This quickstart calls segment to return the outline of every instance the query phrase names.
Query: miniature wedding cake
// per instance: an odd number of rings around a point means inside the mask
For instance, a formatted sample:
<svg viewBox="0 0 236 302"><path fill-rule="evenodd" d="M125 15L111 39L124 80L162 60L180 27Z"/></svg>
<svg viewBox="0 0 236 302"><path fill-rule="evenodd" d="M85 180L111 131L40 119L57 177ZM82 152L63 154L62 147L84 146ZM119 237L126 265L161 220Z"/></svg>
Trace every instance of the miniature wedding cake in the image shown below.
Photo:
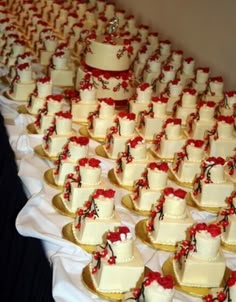
<svg viewBox="0 0 236 302"><path fill-rule="evenodd" d="M173 277L170 275L163 276L160 272L155 271L151 271L147 273L146 273L143 281L141 287L135 288L125 294L124 297L123 302L139 301L154 302L160 301L163 302L169 302L173 301L173 297L175 292L175 283Z"/></svg>
<svg viewBox="0 0 236 302"><path fill-rule="evenodd" d="M148 235L152 243L158 244L173 245L175 246L178 241L185 239L186 234L186 230L193 224L193 220L187 207L186 202L187 192L181 189L177 189L170 187L166 187L163 191L163 193L154 205L150 214L150 216L147 222L147 229Z"/></svg>
<svg viewBox="0 0 236 302"><path fill-rule="evenodd" d="M34 115L38 113L40 109L42 109L46 101L46 97L50 95L52 95L52 83L49 77L47 76L43 76L45 77L38 78L36 81L36 88L32 94L29 97L27 105L27 110L30 114Z"/></svg>
<svg viewBox="0 0 236 302"><path fill-rule="evenodd" d="M226 116L221 115L217 116L216 121L214 125L211 130L207 131L206 134L205 139L207 143L207 151L210 155L208 156L221 157L225 158L233 155L235 151L236 147L235 124L235 120L234 116Z"/></svg>
<svg viewBox="0 0 236 302"><path fill-rule="evenodd" d="M130 196L132 200L135 209L141 211L151 211L153 204L158 200L161 195L163 190L167 185L168 176L169 168L167 162L150 162L147 166L141 178L135 181L133 191Z"/></svg>
<svg viewBox="0 0 236 302"><path fill-rule="evenodd" d="M184 135L182 131L181 124L181 119L173 118L167 118L164 123L162 129L162 131L154 135L153 141L151 149L154 155L162 159L173 160L174 158L174 154L182 149L186 141L186 137Z"/></svg>
<svg viewBox="0 0 236 302"><path fill-rule="evenodd" d="M117 180L120 185L125 186L133 186L135 180L139 179L144 171L148 163L147 147L142 137L140 136L134 136L133 138L129 139L126 145L126 150L120 154L116 162L116 166L114 169L114 173Z"/></svg>
<svg viewBox="0 0 236 302"><path fill-rule="evenodd" d="M234 189L234 184L228 180L225 175L224 169L225 169L226 162L223 158L219 157L209 157L202 161L200 174L196 175L193 185L193 191L191 192L191 196L198 206L211 208L218 207L225 207L226 203L225 202L226 197L229 196Z"/></svg>
<svg viewBox="0 0 236 302"><path fill-rule="evenodd" d="M184 183L187 184L192 185L196 174L199 174L201 169L200 170L202 160L205 158L205 145L203 140L200 140L188 139L182 151L180 152L175 153L174 160L172 165L171 170L177 181L182 184Z"/></svg>
<svg viewBox="0 0 236 302"><path fill-rule="evenodd" d="M102 244L104 236L108 231L115 231L116 227L120 226L121 223L119 215L115 211L115 191L111 189L96 189L91 195L89 199L85 203L83 207L79 207L76 212L76 215L73 227L73 233L76 240L78 242L81 244L86 244L93 245Z"/></svg>
<svg viewBox="0 0 236 302"><path fill-rule="evenodd" d="M106 234L104 244L97 247L97 249L89 266L93 284L97 291L107 293L123 293L129 291L137 286L138 281L142 281L144 272L144 263L140 253L134 245L134 240L128 227L124 226L120 226L115 229L115 231L111 231ZM112 275L112 283L110 281Z"/></svg>
<svg viewBox="0 0 236 302"><path fill-rule="evenodd" d="M124 152L125 150L126 144L128 140L132 137L136 135L135 126L136 124L135 119L135 115L136 114L122 111L116 115L115 120L115 125L109 128L106 136L104 149L108 157L113 159L117 159L119 155L120 152Z"/></svg>
<svg viewBox="0 0 236 302"><path fill-rule="evenodd" d="M226 158L226 167L225 171L228 178L234 183L236 183L236 153L233 154L235 155Z"/></svg>
<svg viewBox="0 0 236 302"><path fill-rule="evenodd" d="M217 103L219 103L224 97L224 82L222 77L220 75L219 77L215 77L209 78L208 85L208 86L205 93L204 98L207 101L213 101Z"/></svg>
<svg viewBox="0 0 236 302"><path fill-rule="evenodd" d="M186 239L179 243L178 242L177 250L173 258L173 267L175 276L179 284L183 286L200 287L212 288L220 286L224 276L226 265L224 256L220 248L221 236L222 232L221 227L216 224L210 223L209 224L203 223L198 223L191 228L188 232L190 239Z"/></svg>
<svg viewBox="0 0 236 302"><path fill-rule="evenodd" d="M223 100L218 103L217 111L217 115L230 116L235 115L236 107L236 91L228 91L224 93L224 97Z"/></svg>
<svg viewBox="0 0 236 302"><path fill-rule="evenodd" d="M191 87L196 90L199 94L203 94L206 91L208 82L210 69L207 67L197 67L195 71L195 77L191 82Z"/></svg>

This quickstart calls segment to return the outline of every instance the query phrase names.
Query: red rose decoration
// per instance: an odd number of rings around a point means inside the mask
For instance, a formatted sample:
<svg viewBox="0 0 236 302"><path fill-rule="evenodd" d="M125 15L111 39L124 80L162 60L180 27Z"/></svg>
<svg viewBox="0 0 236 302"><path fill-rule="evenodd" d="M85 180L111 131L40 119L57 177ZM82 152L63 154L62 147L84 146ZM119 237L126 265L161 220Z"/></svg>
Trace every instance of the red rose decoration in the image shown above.
<svg viewBox="0 0 236 302"><path fill-rule="evenodd" d="M167 289L172 289L174 286L174 281L172 276L170 275L168 275L160 278L158 283L164 288Z"/></svg>
<svg viewBox="0 0 236 302"><path fill-rule="evenodd" d="M129 233L130 233L130 229L126 226L122 226L118 227L118 232L121 234L125 234L125 235Z"/></svg>
<svg viewBox="0 0 236 302"><path fill-rule="evenodd" d="M177 189L174 191L174 195L179 198L182 199L184 199L187 193L187 192L181 189Z"/></svg>
<svg viewBox="0 0 236 302"><path fill-rule="evenodd" d="M101 161L95 158L90 158L88 161L89 166L95 168L99 167L99 166L101 162Z"/></svg>
<svg viewBox="0 0 236 302"><path fill-rule="evenodd" d="M174 193L174 189L171 187L167 187L163 190L164 194L165 195L167 196Z"/></svg>
<svg viewBox="0 0 236 302"><path fill-rule="evenodd" d="M107 240L112 241L110 242L115 242L120 241L120 233L118 232L109 232L107 235Z"/></svg>
<svg viewBox="0 0 236 302"><path fill-rule="evenodd" d="M109 190L105 190L104 193L104 197L109 198L114 198L116 192L114 190L110 189L107 189Z"/></svg>
<svg viewBox="0 0 236 302"><path fill-rule="evenodd" d="M215 224L210 224L209 226L208 224L207 230L211 235L213 237L219 236L221 233L221 227Z"/></svg>

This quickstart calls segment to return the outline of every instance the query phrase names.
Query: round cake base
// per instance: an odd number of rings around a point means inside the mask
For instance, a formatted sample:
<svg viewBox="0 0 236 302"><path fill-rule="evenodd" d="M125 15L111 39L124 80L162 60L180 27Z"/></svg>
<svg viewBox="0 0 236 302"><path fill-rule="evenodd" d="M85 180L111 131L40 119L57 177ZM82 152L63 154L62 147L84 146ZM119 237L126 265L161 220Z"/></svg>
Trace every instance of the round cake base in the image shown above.
<svg viewBox="0 0 236 302"><path fill-rule="evenodd" d="M67 217L75 218L76 214L72 212L68 211L68 210L65 206L60 195L62 194L60 193L56 195L55 195L52 200L52 204L55 209L61 214L64 216L69 216Z"/></svg>
<svg viewBox="0 0 236 302"><path fill-rule="evenodd" d="M46 159L50 161L54 161L57 160L58 157L56 156L51 156L53 157L48 156L48 155L44 150L42 146L43 145L39 145L35 147L34 146L34 151L36 155L43 159Z"/></svg>
<svg viewBox="0 0 236 302"><path fill-rule="evenodd" d="M28 108L24 105L21 105L17 107L17 112L20 114L27 114L31 115L27 109Z"/></svg>
<svg viewBox="0 0 236 302"><path fill-rule="evenodd" d="M107 153L106 153L103 145L100 145L96 147L95 150L96 155L100 156L107 159L112 159L108 157Z"/></svg>
<svg viewBox="0 0 236 302"><path fill-rule="evenodd" d="M34 123L29 123L31 124L28 124L26 128L27 128L27 131L31 134L39 134L37 131L36 127L35 127Z"/></svg>
<svg viewBox="0 0 236 302"><path fill-rule="evenodd" d="M174 278L176 291L177 290L178 290L184 293L186 293L192 296L199 297L203 297L209 294L211 289L211 288L204 287L206 288L201 287L197 287L183 286L178 282L174 272L173 266L173 262L172 258L168 258L164 263L162 267L163 274L166 275L170 275ZM223 278L222 285L221 283L220 287L224 287L227 279L230 274L231 270L230 269L226 267L225 274Z"/></svg>
<svg viewBox="0 0 236 302"><path fill-rule="evenodd" d="M53 176L53 171L54 169L52 168L48 170L44 173L44 180L46 183L47 184L53 188L61 190L63 189L63 186L60 186L56 184Z"/></svg>
<svg viewBox="0 0 236 302"><path fill-rule="evenodd" d="M137 215L145 216L149 216L151 211L139 210L134 207L133 201L131 196L129 195L131 194L128 194L126 195L122 198L121 203L124 207L133 213Z"/></svg>
<svg viewBox="0 0 236 302"><path fill-rule="evenodd" d="M88 290L98 296L104 299L111 301L123 301L124 297L124 293L109 293L103 292L96 290L96 289L93 283L89 267L89 265L88 265L83 269L82 274L82 279L83 283ZM140 288L143 281L143 278L141 278L136 286ZM144 275L150 271L150 269L149 268L145 267L144 271Z"/></svg>
<svg viewBox="0 0 236 302"><path fill-rule="evenodd" d="M79 246L84 250L89 253L92 253L96 251L96 249L97 245L92 245L80 244L76 239L73 233L72 226L73 228L73 223L67 223L62 229L62 234L63 238Z"/></svg>
<svg viewBox="0 0 236 302"><path fill-rule="evenodd" d="M147 219L146 219L139 221L135 226L135 233L138 238L144 243L149 246L155 249L169 252L173 252L176 250L176 246L174 245L169 245L153 243L150 239L148 235L147 229L146 227Z"/></svg>

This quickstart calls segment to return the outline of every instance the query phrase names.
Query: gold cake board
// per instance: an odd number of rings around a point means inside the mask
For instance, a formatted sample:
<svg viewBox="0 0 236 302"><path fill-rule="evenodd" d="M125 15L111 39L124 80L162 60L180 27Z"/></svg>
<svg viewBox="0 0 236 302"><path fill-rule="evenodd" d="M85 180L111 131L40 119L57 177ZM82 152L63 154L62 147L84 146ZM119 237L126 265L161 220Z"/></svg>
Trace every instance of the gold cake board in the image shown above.
<svg viewBox="0 0 236 302"><path fill-rule="evenodd" d="M111 182L112 183L117 186L121 188L123 188L127 190L132 191L133 189L133 187L132 186L128 186L120 184L115 175L114 170L115 169L110 169L112 170L109 170L108 174L108 178Z"/></svg>
<svg viewBox="0 0 236 302"><path fill-rule="evenodd" d="M28 132L31 134L39 134L37 131L35 126L34 123L29 123L31 124L28 124L26 128L27 128Z"/></svg>
<svg viewBox="0 0 236 302"><path fill-rule="evenodd" d="M92 253L96 251L96 249L97 245L81 244L77 241L73 233L72 226L73 228L73 222L66 224L62 229L62 234L63 238L77 245L87 252L90 253Z"/></svg>
<svg viewBox="0 0 236 302"><path fill-rule="evenodd" d="M105 140L105 138L101 137L95 137L91 136L88 130L88 127L86 126L82 126L81 128L80 126L79 133L82 135L88 137L98 142L103 143Z"/></svg>
<svg viewBox="0 0 236 302"><path fill-rule="evenodd" d="M65 216L72 217L70 218L75 218L76 214L77 213L70 212L65 206L60 195L62 194L60 193L56 195L55 195L52 200L52 204L55 209L61 214Z"/></svg>
<svg viewBox="0 0 236 302"><path fill-rule="evenodd" d="M164 263L162 267L163 274L166 275L170 275L174 278L176 291L177 290L178 290L184 293L186 293L192 296L198 297L202 297L201 298L209 294L211 290L211 288L203 287L198 287L184 286L180 284L179 283L175 275L173 265L173 260L172 258L168 258ZM231 270L230 269L226 267L224 276L222 282L222 284L218 287L224 287L226 283L231 272Z"/></svg>
<svg viewBox="0 0 236 302"><path fill-rule="evenodd" d="M106 152L105 149L106 148L102 145L100 145L96 147L95 150L96 155L100 156L107 159L111 159L113 158L109 158L109 157Z"/></svg>
<svg viewBox="0 0 236 302"><path fill-rule="evenodd" d="M170 252L174 252L176 250L176 246L175 245L171 245L159 244L151 242L150 238L149 238L146 226L147 224L147 219L146 219L139 221L135 226L135 233L136 235L142 242L151 247L154 249L159 250Z"/></svg>
<svg viewBox="0 0 236 302"><path fill-rule="evenodd" d="M28 108L24 105L21 105L17 107L17 112L20 114L30 114L31 115L27 109Z"/></svg>
<svg viewBox="0 0 236 302"><path fill-rule="evenodd" d="M151 211L143 210L139 210L134 207L133 201L131 196L129 195L131 194L128 194L124 196L123 197L121 201L121 204L127 209L133 213L137 215L145 216L149 216Z"/></svg>
<svg viewBox="0 0 236 302"><path fill-rule="evenodd" d="M50 160L48 161L53 161L57 160L58 157L56 156L51 157L49 156L48 155L44 150L42 146L43 145L39 145L35 147L34 148L35 155L36 153L40 158Z"/></svg>
<svg viewBox="0 0 236 302"><path fill-rule="evenodd" d="M53 171L54 169L52 168L48 170L44 173L44 180L46 183L47 184L53 188L58 189L62 191L63 187L64 186L60 186L56 184L53 176Z"/></svg>
<svg viewBox="0 0 236 302"><path fill-rule="evenodd" d="M124 293L110 293L98 291L95 287L92 279L89 267L89 264L83 269L82 274L82 279L83 283L88 290L98 296L106 300L113 301L122 302L124 299ZM139 288L140 288L143 281L143 275L138 282L136 287ZM145 267L144 271L144 275L145 275L150 271L152 271L147 267ZM112 277L111 275L111 279L112 281Z"/></svg>

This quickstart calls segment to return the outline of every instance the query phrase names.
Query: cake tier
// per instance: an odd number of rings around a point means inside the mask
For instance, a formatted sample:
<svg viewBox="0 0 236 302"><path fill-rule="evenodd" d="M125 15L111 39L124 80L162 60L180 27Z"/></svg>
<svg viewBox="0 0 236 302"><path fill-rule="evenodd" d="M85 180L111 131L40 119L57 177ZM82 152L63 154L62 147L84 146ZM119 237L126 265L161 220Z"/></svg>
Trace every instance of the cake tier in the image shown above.
<svg viewBox="0 0 236 302"><path fill-rule="evenodd" d="M163 219L159 219L159 215L156 216L154 223L154 229L153 231L148 233L148 235L151 241L152 242L156 244L172 245L176 245L176 243L186 238L186 232L189 227L191 227L194 222L189 212L187 210L186 212L186 216L185 218L177 219L165 217L165 215Z"/></svg>
<svg viewBox="0 0 236 302"><path fill-rule="evenodd" d="M208 119L210 120L198 121L194 120L192 124L191 130L189 132L189 136L194 139L204 139L206 131L210 131L214 125L216 121Z"/></svg>
<svg viewBox="0 0 236 302"><path fill-rule="evenodd" d="M50 68L49 71L49 75L54 86L65 87L73 87L74 85L74 71L70 69L66 70L58 70Z"/></svg>
<svg viewBox="0 0 236 302"><path fill-rule="evenodd" d="M152 140L154 135L160 132L161 132L163 124L166 119L166 117L151 117L147 115L148 116L144 116L144 120L141 123L141 127L139 127L138 132L147 140Z"/></svg>
<svg viewBox="0 0 236 302"><path fill-rule="evenodd" d="M225 228L225 232L222 233L222 241L227 244L232 245L236 245L236 216L235 214L233 215L229 215L228 217L229 225Z"/></svg>
<svg viewBox="0 0 236 302"><path fill-rule="evenodd" d="M130 100L128 104L129 106L129 112L135 113L136 117L137 120L138 117L140 112L146 110L148 110L149 101L145 102L138 102L134 100Z"/></svg>
<svg viewBox="0 0 236 302"><path fill-rule="evenodd" d="M151 211L153 204L158 200L161 195L162 192L159 190L153 190L145 188L141 188L143 189L139 189L138 198L134 199L136 200L133 199L133 204L135 209L141 211ZM133 196L134 198L134 195Z"/></svg>
<svg viewBox="0 0 236 302"><path fill-rule="evenodd" d="M194 200L199 206L204 207L224 207L226 206L225 199L231 194L234 189L234 184L230 182L225 182L223 183L216 184L212 183L201 183L201 193L196 196L194 196Z"/></svg>
<svg viewBox="0 0 236 302"><path fill-rule="evenodd" d="M179 182L190 183L192 183L196 174L200 173L201 170L200 165L201 165L201 161L190 161L186 159L185 159L181 161L179 165L178 170L177 172L173 172L175 176Z"/></svg>
<svg viewBox="0 0 236 302"><path fill-rule="evenodd" d="M194 255L190 254L188 255L187 259L180 264L174 260L173 263L174 272L177 280L179 284L184 286L201 287L205 287L209 288L214 287L220 287L225 271L225 260L223 255L220 251L217 257L214 261L208 261L194 257Z"/></svg>
<svg viewBox="0 0 236 302"><path fill-rule="evenodd" d="M39 125L36 121L35 123L37 132L40 134L43 134L45 131L46 130L51 126L54 119L54 117L55 116L46 114L41 114L40 120L39 123Z"/></svg>
<svg viewBox="0 0 236 302"><path fill-rule="evenodd" d="M197 107L187 107L177 106L176 112L175 114L176 118L180 118L181 119L181 123L182 125L186 125L186 121L188 116L192 113L195 113L197 109L195 108Z"/></svg>
<svg viewBox="0 0 236 302"><path fill-rule="evenodd" d="M144 266L142 258L139 252L136 247L134 247L133 256L134 256L131 261L122 263L118 263L111 265L107 263L107 259L102 258L99 270L95 274L91 274L94 286L95 286L96 290L103 292L120 293L127 292L133 288L137 287L137 283L142 280L144 271ZM92 264L90 267L90 271L92 271ZM112 283L110 281L112 275Z"/></svg>
<svg viewBox="0 0 236 302"><path fill-rule="evenodd" d="M55 51L40 50L39 61L40 65L44 66L48 66L50 63L51 57L53 56L54 52Z"/></svg>
<svg viewBox="0 0 236 302"><path fill-rule="evenodd" d="M120 152L124 152L126 148L126 145L127 141L133 136L121 136L118 134L112 134L111 138L108 140L110 141L106 140L106 141L104 150L108 157L113 159L117 159L119 155ZM134 134L133 137L135 134L134 132Z"/></svg>
<svg viewBox="0 0 236 302"><path fill-rule="evenodd" d="M41 98L37 96L31 95L28 102L27 109L28 112L33 115L37 114L41 108L42 109L44 107L46 100L45 98Z"/></svg>
<svg viewBox="0 0 236 302"><path fill-rule="evenodd" d="M58 155L62 150L64 146L67 142L69 138L70 135L69 134L67 135L54 135L50 136L47 142L43 140L42 146L45 153L50 157L54 157ZM72 136L72 131L71 134Z"/></svg>
<svg viewBox="0 0 236 302"><path fill-rule="evenodd" d="M103 219L95 218L97 219L87 217L81 221L81 225L80 229L76 228L78 222L76 217L75 222L73 226L73 233L75 238L78 243L83 244L93 245L102 244L104 240L104 235L109 231L114 231L116 227L120 226L121 222L120 218L118 214L114 212L113 216L107 219Z"/></svg>
<svg viewBox="0 0 236 302"><path fill-rule="evenodd" d="M60 186L64 185L65 180L67 175L74 172L75 167L77 164L76 162L68 161L63 161L65 162L61 162L61 165L60 163L59 168L56 174L55 175L56 170L54 168L54 180L56 185Z"/></svg>
<svg viewBox="0 0 236 302"><path fill-rule="evenodd" d="M211 136L210 141L209 156L217 157L221 157L226 158L235 154L236 144L236 136L235 136L230 139L219 139L215 140Z"/></svg>
<svg viewBox="0 0 236 302"><path fill-rule="evenodd" d="M88 129L88 131L91 136L92 137L99 138L103 138L105 139L107 132L110 127L114 125L114 120L112 116L109 118L94 118L93 121L93 129Z"/></svg>
<svg viewBox="0 0 236 302"><path fill-rule="evenodd" d="M85 55L85 62L88 66L96 68L103 70L108 70L121 71L129 69L131 63L131 59L129 53L126 49L123 40L114 38L111 39L115 41L113 43L105 42L105 36L101 36L93 40L89 40L88 43L89 44L88 49Z"/></svg>
<svg viewBox="0 0 236 302"><path fill-rule="evenodd" d="M137 160L127 163L125 158L122 158L122 160L121 164L122 168L120 172L119 173L115 172L116 178L120 185L127 186L132 186L134 185L134 181L140 178L141 178L142 175L147 165L147 161L145 160Z"/></svg>
<svg viewBox="0 0 236 302"><path fill-rule="evenodd" d="M88 119L87 119L90 113L95 111L97 108L98 104L96 101L89 103L84 103L81 101L72 101L71 114L72 112L72 120L75 122L87 123L88 121Z"/></svg>
<svg viewBox="0 0 236 302"><path fill-rule="evenodd" d="M153 152L159 157L166 159L173 159L175 154L175 152L179 152L185 144L186 140L185 138L181 138L177 139L171 139L173 140L162 139L160 143L160 147L157 151L155 148L155 146L153 146Z"/></svg>
<svg viewBox="0 0 236 302"><path fill-rule="evenodd" d="M123 72L116 71L110 72L108 71L94 70L86 66L81 65L77 71L76 83L76 87L80 87L80 83L84 81L87 73L91 74L92 80L96 89L97 98L110 98L110 97L114 100L126 100L130 98L134 93L135 86L134 83L134 77L131 71L121 71Z"/></svg>
<svg viewBox="0 0 236 302"><path fill-rule="evenodd" d="M10 94L14 100L19 101L27 101L31 93L33 93L33 92L35 88L35 82L33 81L28 83L14 82L13 89L13 90L12 94Z"/></svg>

